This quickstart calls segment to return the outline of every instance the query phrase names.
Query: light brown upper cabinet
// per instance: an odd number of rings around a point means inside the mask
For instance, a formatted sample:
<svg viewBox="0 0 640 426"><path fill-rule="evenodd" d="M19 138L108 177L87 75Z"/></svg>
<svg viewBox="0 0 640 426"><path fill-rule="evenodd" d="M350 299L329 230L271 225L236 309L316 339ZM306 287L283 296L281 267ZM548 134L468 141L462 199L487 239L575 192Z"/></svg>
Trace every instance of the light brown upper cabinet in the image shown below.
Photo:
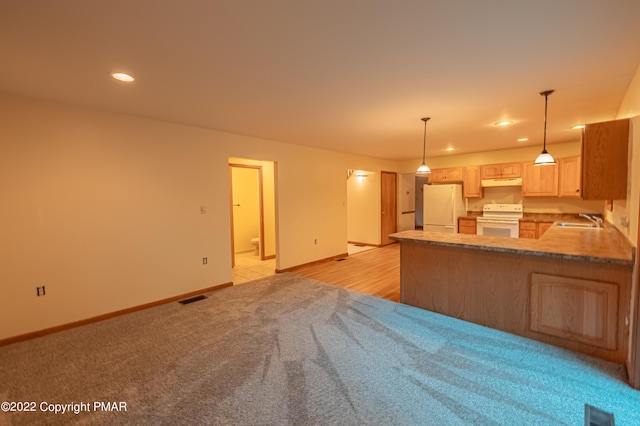
<svg viewBox="0 0 640 426"><path fill-rule="evenodd" d="M512 178L522 177L522 164L518 162L512 163L504 163L484 165L481 166L481 173L482 179Z"/></svg>
<svg viewBox="0 0 640 426"><path fill-rule="evenodd" d="M562 158L558 160L559 166L559 197L581 197L581 158L577 156L573 157Z"/></svg>
<svg viewBox="0 0 640 426"><path fill-rule="evenodd" d="M463 182L463 171L461 166L456 168L452 168L432 169L429 179L430 183L446 183Z"/></svg>
<svg viewBox="0 0 640 426"><path fill-rule="evenodd" d="M481 167L479 166L468 166L464 168L463 177L463 196L466 198L482 198L483 194L481 183L480 171Z"/></svg>
<svg viewBox="0 0 640 426"><path fill-rule="evenodd" d="M586 200L616 200L626 199L627 191L628 155L629 133L629 119L623 119L599 123L587 124L582 135L582 197Z"/></svg>
<svg viewBox="0 0 640 426"><path fill-rule="evenodd" d="M522 185L522 196L558 196L558 164L535 166L531 163L524 163L524 173Z"/></svg>

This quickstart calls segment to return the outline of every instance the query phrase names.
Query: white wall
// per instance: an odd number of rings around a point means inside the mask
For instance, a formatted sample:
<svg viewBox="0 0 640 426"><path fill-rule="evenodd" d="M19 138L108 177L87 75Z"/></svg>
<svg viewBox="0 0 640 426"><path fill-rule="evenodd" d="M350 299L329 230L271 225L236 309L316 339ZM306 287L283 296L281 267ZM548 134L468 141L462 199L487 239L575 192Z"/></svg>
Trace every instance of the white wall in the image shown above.
<svg viewBox="0 0 640 426"><path fill-rule="evenodd" d="M431 158L427 157L427 164L431 169L438 168L455 167L519 161L533 161L540 152L540 146L516 147L510 149L463 154L450 153L445 155ZM556 158L568 157L580 155L581 151L581 135L579 131L576 131L576 141L557 144L548 144L548 150ZM420 159L402 161L399 164L399 170L404 173L415 173L421 161Z"/></svg>
<svg viewBox="0 0 640 426"><path fill-rule="evenodd" d="M347 230L345 169L395 170L396 163L122 115L108 113L0 94L0 314L0 339L45 329L232 281L231 270L228 162L230 157L254 158L277 162L277 269L284 269L346 252ZM36 298L36 286L46 285L47 296ZM199 214L201 205L207 206L207 214ZM208 265L202 265L202 257L208 257Z"/></svg>
<svg viewBox="0 0 640 426"><path fill-rule="evenodd" d="M618 229L625 234L634 245L638 246L638 232L639 220L638 213L640 210L640 66L639 66L631 82L620 107L616 119L630 118L629 170L627 196L627 200L618 200L614 201L614 208L611 221L615 224ZM628 222L628 226L624 225Z"/></svg>
<svg viewBox="0 0 640 426"><path fill-rule="evenodd" d="M416 176L414 171L410 173L402 173L399 177L398 200L398 231L414 230L416 225L415 218L415 180Z"/></svg>

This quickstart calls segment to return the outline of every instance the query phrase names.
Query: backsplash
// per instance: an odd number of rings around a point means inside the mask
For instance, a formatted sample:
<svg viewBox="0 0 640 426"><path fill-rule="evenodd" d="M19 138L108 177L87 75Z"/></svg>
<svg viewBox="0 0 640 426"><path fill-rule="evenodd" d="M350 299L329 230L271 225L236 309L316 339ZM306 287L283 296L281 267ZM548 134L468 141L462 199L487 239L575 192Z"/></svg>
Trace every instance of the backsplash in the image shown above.
<svg viewBox="0 0 640 426"><path fill-rule="evenodd" d="M593 201L585 201L579 198L545 197L523 197L521 191L521 187L488 187L484 189L484 198L472 198L468 199L467 210L471 212L475 211L481 212L484 204L496 203L499 204L523 204L525 214L526 213L571 214L576 213L590 213L602 215L604 208L604 202L599 200Z"/></svg>

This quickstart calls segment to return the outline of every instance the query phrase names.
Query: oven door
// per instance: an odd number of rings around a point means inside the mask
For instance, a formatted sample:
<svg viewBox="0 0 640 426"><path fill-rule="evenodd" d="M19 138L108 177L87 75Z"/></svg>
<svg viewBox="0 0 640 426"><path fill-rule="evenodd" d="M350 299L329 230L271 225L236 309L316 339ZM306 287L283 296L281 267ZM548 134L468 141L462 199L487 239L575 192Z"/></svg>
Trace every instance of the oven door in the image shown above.
<svg viewBox="0 0 640 426"><path fill-rule="evenodd" d="M499 236L515 238L519 238L519 221L516 219L493 219L478 217L477 220L477 235L492 236Z"/></svg>

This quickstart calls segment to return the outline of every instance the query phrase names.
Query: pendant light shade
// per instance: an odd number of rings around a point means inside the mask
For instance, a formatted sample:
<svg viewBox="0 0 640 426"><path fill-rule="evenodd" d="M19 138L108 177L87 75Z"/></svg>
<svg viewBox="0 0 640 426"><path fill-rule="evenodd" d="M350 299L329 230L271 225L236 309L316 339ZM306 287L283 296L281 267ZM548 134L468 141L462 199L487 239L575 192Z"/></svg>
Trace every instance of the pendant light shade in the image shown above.
<svg viewBox="0 0 640 426"><path fill-rule="evenodd" d="M540 93L540 95L545 96L544 128L543 139L543 149L540 155L536 159L533 166L547 165L551 165L556 164L555 159L547 152L546 147L546 139L547 117L547 110L548 96L554 92L554 90L548 90Z"/></svg>
<svg viewBox="0 0 640 426"><path fill-rule="evenodd" d="M426 127L427 121L431 118L429 117L425 117L420 120L424 121L424 128L423 149L423 159L422 163L419 167L416 172L416 174L420 175L424 175L432 173L431 172L430 168L426 165L425 159L426 153Z"/></svg>

